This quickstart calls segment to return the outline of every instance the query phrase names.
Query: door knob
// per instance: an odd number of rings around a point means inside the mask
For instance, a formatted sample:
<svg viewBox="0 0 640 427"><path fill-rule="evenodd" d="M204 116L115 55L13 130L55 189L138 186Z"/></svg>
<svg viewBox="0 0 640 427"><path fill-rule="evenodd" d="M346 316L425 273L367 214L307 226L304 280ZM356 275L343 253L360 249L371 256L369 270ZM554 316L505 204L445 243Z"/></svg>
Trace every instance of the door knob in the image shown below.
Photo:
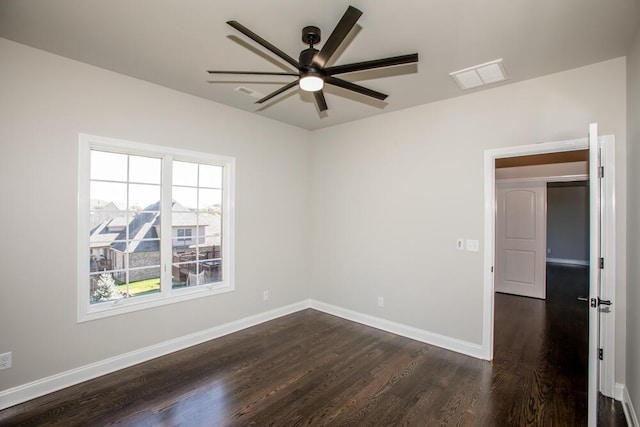
<svg viewBox="0 0 640 427"><path fill-rule="evenodd" d="M612 302L610 300L606 300L600 299L598 296L597 300L597 302L595 298L591 299L591 307L596 307L602 305L611 306ZM579 301L588 302L590 301L588 297L579 296L577 299Z"/></svg>

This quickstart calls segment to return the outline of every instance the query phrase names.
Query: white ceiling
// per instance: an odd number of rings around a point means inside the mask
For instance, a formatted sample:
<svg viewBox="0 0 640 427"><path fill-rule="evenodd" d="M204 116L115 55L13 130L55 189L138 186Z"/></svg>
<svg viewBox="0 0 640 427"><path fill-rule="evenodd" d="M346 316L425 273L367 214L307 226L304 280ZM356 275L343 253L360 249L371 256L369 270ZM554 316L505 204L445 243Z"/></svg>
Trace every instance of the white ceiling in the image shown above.
<svg viewBox="0 0 640 427"><path fill-rule="evenodd" d="M502 57L510 78L506 84L581 66L625 55L640 23L640 1L636 0L350 0L337 1L263 0L0 0L0 36L28 45L307 129L317 129L417 105L462 95L479 89L462 92L448 73ZM419 64L340 76L389 95L385 103L332 87L325 90L329 111L319 114L310 95L294 89L264 107L254 104L255 99L233 90L240 85L267 95L293 78L226 76L209 77L205 69L228 70L281 71L288 67L224 22L236 20L295 58L305 46L301 40L301 29L309 24L320 27L325 41L350 3L364 13L332 62L336 65L418 52ZM208 83L209 79L225 83Z"/></svg>

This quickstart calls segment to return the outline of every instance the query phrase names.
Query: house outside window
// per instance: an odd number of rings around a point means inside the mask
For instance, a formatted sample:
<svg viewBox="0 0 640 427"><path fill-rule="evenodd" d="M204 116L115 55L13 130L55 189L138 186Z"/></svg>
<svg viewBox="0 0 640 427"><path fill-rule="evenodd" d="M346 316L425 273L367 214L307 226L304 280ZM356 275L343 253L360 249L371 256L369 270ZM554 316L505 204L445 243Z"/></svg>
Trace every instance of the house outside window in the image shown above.
<svg viewBox="0 0 640 427"><path fill-rule="evenodd" d="M79 219L78 320L83 321L233 290L233 236L234 158L85 135L80 135L79 154Z"/></svg>

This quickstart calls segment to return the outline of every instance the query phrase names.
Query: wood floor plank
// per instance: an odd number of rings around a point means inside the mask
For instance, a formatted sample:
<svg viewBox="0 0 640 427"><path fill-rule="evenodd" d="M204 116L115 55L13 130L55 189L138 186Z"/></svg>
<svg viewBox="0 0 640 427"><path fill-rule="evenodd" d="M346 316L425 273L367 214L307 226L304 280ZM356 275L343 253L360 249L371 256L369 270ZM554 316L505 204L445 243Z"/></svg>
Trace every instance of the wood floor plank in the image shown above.
<svg viewBox="0 0 640 427"><path fill-rule="evenodd" d="M550 267L548 271L548 301L496 294L495 358L493 362L482 361L312 310L306 310L53 393L0 412L0 425L51 426L87 425L160 426L234 426L402 425L411 426L456 425L465 426L586 425L586 328L588 321L586 305L576 302L577 295L584 292L588 277L585 270ZM620 404L603 398L600 404L602 426L625 426Z"/></svg>

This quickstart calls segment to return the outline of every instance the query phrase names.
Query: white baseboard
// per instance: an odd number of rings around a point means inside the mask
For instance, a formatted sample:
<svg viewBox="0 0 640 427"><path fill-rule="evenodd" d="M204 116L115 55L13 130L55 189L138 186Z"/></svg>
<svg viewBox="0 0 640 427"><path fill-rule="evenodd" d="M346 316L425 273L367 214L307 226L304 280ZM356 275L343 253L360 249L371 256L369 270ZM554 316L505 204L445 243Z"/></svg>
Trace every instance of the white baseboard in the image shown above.
<svg viewBox="0 0 640 427"><path fill-rule="evenodd" d="M314 300L310 300L310 308L382 330L429 344L477 358L484 359L484 348L480 345L438 334L395 322L332 305Z"/></svg>
<svg viewBox="0 0 640 427"><path fill-rule="evenodd" d="M627 388L623 384L622 389L623 394L622 403L623 407L625 416L629 427L640 427L638 420L637 414L635 410ZM618 386L618 384L615 385Z"/></svg>
<svg viewBox="0 0 640 427"><path fill-rule="evenodd" d="M0 410L13 406L58 390L86 381L180 350L263 323L307 308L311 308L352 321L456 352L482 359L484 354L482 346L369 315L313 300L305 300L287 306L261 313L181 337L76 368L9 389L0 391Z"/></svg>
<svg viewBox="0 0 640 427"><path fill-rule="evenodd" d="M613 398L617 401L618 401L622 402L624 398L625 386L626 385L622 384L616 382L614 386L614 394Z"/></svg>
<svg viewBox="0 0 640 427"><path fill-rule="evenodd" d="M103 360L63 372L9 389L0 391L0 410L10 407L15 405L76 384L174 352L275 319L310 307L308 299L300 302L251 316L171 340Z"/></svg>
<svg viewBox="0 0 640 427"><path fill-rule="evenodd" d="M560 258L551 258L547 257L546 260L547 263L560 264L571 265L588 266L590 261L586 260L564 259Z"/></svg>

